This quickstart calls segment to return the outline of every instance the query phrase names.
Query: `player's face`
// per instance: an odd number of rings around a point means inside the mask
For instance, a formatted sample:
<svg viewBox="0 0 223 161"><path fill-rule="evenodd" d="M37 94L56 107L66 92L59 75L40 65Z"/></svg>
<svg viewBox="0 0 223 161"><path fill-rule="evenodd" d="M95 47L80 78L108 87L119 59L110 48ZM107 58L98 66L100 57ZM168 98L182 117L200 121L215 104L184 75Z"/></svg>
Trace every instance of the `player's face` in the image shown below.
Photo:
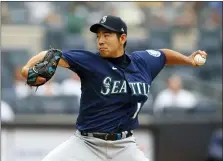
<svg viewBox="0 0 223 161"><path fill-rule="evenodd" d="M97 35L97 46L101 56L106 57L118 57L117 52L124 47L123 46L123 45L125 41L122 36L119 39L116 34L116 33L110 31L103 28L99 28Z"/></svg>

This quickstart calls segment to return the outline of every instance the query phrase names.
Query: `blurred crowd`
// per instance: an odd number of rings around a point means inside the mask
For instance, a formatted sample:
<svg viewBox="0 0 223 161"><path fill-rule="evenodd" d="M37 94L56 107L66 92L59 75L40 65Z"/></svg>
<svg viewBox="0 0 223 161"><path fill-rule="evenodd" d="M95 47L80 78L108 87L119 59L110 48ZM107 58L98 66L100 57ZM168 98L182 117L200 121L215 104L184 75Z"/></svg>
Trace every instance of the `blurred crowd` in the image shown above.
<svg viewBox="0 0 223 161"><path fill-rule="evenodd" d="M44 38L41 45L41 50L47 49L51 46L55 48L64 49L79 49L96 50L94 35L89 33L89 26L97 21L104 15L116 15L122 17L126 22L128 26L128 40L126 49L129 53L135 50L143 50L151 48L155 49L160 48L170 48L184 53L188 56L193 50L202 49L209 53L207 65L198 69L184 67L167 67L163 73L158 76L151 92L151 99L148 100L147 104L154 107L153 111L162 111L168 107L180 107L186 109L194 107L206 100L204 104L212 106L213 104L207 102L207 100L219 102L222 96L221 86L222 72L222 47L222 2L86 2L9 2L1 2L2 15L1 13L1 22L3 26L18 26L22 25L37 26L44 28ZM2 51L2 100L18 112L19 101L24 100L26 103L28 97L37 96L73 96L80 98L81 94L80 89L80 82L77 75L64 69L59 68L52 80L45 85L36 89L25 85L25 80L21 78L20 73L21 66L33 55L38 53L32 53L27 49L13 49L3 46Z"/></svg>
<svg viewBox="0 0 223 161"><path fill-rule="evenodd" d="M103 16L108 14L113 15L117 15L123 18L127 23L129 27L133 27L142 26L146 28L149 28L153 26L163 25L167 26L198 27L201 25L204 27L215 27L221 25L222 18L222 2L90 2L84 1L86 2L2 2L2 24L21 24L44 25L48 25L57 28L63 28L67 30L71 33L81 33L84 26L88 26L98 20ZM124 6L125 10L122 10Z"/></svg>
<svg viewBox="0 0 223 161"><path fill-rule="evenodd" d="M215 130L212 134L209 144L208 149L208 153L206 158L208 158L204 161L222 161L223 159L223 154L222 156L223 152L222 150L223 146L223 136L222 134L223 130L222 128L218 128L220 129Z"/></svg>

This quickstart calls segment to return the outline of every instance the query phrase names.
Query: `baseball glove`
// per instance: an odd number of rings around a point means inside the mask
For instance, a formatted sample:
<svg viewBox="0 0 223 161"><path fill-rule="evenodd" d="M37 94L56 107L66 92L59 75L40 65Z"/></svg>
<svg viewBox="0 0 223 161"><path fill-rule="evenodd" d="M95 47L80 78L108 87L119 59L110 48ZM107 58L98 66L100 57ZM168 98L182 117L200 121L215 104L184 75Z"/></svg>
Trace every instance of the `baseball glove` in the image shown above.
<svg viewBox="0 0 223 161"><path fill-rule="evenodd" d="M60 50L56 49L49 49L44 58L40 61L33 67L28 70L27 84L30 86L36 86L36 87L40 86L44 84L51 79L55 72L58 65L60 59L62 55L62 52ZM39 76L44 78L47 80L44 83L40 84L36 84L36 81Z"/></svg>

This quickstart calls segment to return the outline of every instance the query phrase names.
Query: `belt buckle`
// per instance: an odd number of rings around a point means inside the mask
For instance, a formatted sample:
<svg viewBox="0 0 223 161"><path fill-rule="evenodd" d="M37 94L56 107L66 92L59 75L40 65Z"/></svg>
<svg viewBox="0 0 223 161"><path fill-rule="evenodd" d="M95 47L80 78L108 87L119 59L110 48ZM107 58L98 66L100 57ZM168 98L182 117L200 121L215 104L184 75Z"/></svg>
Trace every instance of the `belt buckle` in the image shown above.
<svg viewBox="0 0 223 161"><path fill-rule="evenodd" d="M81 131L81 135L84 136L88 136L88 133L83 131Z"/></svg>

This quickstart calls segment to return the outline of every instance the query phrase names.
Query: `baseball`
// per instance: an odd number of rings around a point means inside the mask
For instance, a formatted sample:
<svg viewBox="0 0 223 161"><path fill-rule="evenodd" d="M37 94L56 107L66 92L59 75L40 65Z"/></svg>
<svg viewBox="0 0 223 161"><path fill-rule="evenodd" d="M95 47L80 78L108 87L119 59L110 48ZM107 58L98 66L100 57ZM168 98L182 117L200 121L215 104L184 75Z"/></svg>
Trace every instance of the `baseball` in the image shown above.
<svg viewBox="0 0 223 161"><path fill-rule="evenodd" d="M198 65L204 65L206 61L205 57L204 59L200 54L197 54L194 58L195 63Z"/></svg>

